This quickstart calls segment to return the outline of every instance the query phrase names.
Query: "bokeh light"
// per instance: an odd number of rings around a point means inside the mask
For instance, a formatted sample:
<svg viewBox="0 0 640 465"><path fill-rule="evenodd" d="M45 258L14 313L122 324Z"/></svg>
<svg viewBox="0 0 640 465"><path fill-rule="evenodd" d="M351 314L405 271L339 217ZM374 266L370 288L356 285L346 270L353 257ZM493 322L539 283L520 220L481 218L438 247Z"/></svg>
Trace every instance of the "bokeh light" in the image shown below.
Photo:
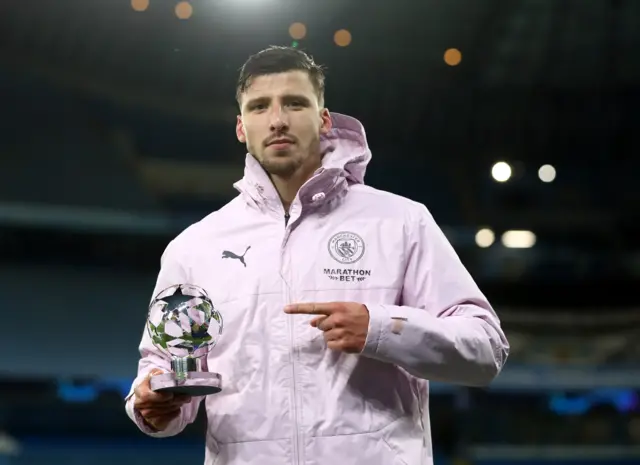
<svg viewBox="0 0 640 465"><path fill-rule="evenodd" d="M349 31L345 29L341 29L341 30L336 31L334 35L334 40L335 44L341 47L345 47L349 45L352 41L352 36L350 32Z"/></svg>
<svg viewBox="0 0 640 465"><path fill-rule="evenodd" d="M134 10L138 12L142 12L148 9L149 5L149 0L131 0L131 5L133 9Z"/></svg>
<svg viewBox="0 0 640 465"><path fill-rule="evenodd" d="M511 166L507 163L501 161L494 164L491 170L491 174L494 180L498 182L506 182L511 178L512 174L512 170Z"/></svg>
<svg viewBox="0 0 640 465"><path fill-rule="evenodd" d="M185 1L181 1L176 5L175 9L175 13L178 18L182 20L188 19L192 16L193 12L193 8L189 2Z"/></svg>
<svg viewBox="0 0 640 465"><path fill-rule="evenodd" d="M503 245L508 248L517 248L519 249L530 248L534 246L536 242L536 235L532 231L524 230L511 230L505 232L502 236L501 240Z"/></svg>
<svg viewBox="0 0 640 465"><path fill-rule="evenodd" d="M460 64L462 60L462 55L459 49L451 48L445 51L444 60L447 65L452 66L456 66Z"/></svg>
<svg viewBox="0 0 640 465"><path fill-rule="evenodd" d="M292 39L296 40L300 40L304 38L306 35L307 31L306 27L303 23L297 22L294 23L289 26L289 33Z"/></svg>
<svg viewBox="0 0 640 465"><path fill-rule="evenodd" d="M490 247L494 243L495 239L495 234L491 229L487 228L483 228L478 231L475 236L475 240L478 247L485 248Z"/></svg>
<svg viewBox="0 0 640 465"><path fill-rule="evenodd" d="M544 164L546 165L541 166L538 172L539 179L543 182L548 183L553 182L556 177L556 171L555 167L549 164Z"/></svg>

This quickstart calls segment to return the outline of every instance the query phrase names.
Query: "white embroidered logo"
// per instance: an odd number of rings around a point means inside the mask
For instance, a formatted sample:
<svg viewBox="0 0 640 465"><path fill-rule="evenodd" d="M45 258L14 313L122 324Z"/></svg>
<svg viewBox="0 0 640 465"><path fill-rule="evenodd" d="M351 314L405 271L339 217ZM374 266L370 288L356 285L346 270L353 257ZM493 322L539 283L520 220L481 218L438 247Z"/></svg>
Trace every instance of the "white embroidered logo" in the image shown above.
<svg viewBox="0 0 640 465"><path fill-rule="evenodd" d="M365 246L364 242L360 236L351 232L340 232L331 237L328 244L328 249L330 254L333 259L342 264L353 264L362 258L365 252Z"/></svg>

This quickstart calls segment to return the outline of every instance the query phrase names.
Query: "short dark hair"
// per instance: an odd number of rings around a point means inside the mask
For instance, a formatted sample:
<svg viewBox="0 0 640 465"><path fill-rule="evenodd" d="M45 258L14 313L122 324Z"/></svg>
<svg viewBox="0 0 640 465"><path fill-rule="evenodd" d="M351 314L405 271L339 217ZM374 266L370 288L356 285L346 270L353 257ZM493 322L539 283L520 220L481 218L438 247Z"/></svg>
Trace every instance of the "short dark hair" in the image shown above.
<svg viewBox="0 0 640 465"><path fill-rule="evenodd" d="M275 46L271 46L249 57L240 70L240 74L237 82L236 93L236 99L240 105L241 96L250 86L253 79L259 76L294 71L306 71L322 106L324 99L325 79L324 66L315 63L312 57L303 51L293 47Z"/></svg>

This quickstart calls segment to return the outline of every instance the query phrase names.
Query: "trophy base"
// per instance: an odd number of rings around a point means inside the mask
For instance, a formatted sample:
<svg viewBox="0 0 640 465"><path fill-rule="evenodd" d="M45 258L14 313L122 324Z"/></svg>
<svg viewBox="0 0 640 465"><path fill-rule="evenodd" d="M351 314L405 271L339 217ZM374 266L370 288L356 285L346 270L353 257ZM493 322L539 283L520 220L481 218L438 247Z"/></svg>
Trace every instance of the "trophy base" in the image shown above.
<svg viewBox="0 0 640 465"><path fill-rule="evenodd" d="M153 392L168 392L176 394L184 394L192 397L205 396L217 393L221 391L221 377L218 373L204 372L187 372L179 379L175 372L170 372L152 376L150 379L150 387Z"/></svg>

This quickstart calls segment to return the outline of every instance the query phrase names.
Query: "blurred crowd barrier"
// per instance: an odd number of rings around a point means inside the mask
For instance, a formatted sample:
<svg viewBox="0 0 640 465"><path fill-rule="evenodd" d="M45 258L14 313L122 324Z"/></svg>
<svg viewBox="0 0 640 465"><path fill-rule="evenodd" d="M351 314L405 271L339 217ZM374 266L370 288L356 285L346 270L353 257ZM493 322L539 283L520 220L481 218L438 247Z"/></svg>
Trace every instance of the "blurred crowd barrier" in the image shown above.
<svg viewBox="0 0 640 465"><path fill-rule="evenodd" d="M534 311L501 311L500 316L508 334L512 349L510 362L559 366L613 367L622 366L630 370L640 368L640 307L622 310L604 307L568 312L560 310Z"/></svg>

